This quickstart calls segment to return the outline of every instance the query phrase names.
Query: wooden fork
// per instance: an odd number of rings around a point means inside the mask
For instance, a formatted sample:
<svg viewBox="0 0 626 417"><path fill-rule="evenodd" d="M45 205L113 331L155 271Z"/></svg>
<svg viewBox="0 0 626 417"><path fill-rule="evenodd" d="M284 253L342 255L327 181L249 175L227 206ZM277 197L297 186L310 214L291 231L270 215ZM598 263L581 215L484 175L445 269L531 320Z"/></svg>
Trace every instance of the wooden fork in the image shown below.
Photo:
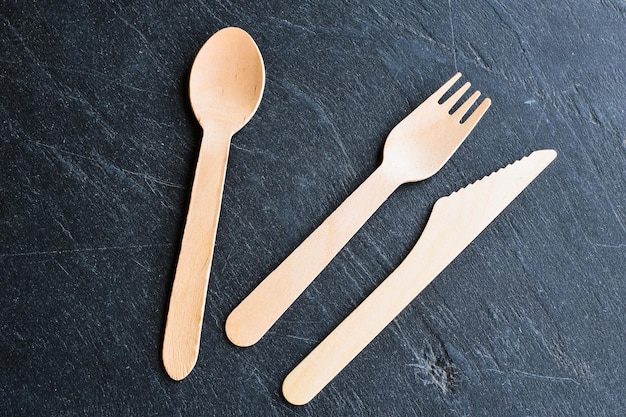
<svg viewBox="0 0 626 417"><path fill-rule="evenodd" d="M239 346L251 346L260 339L389 196L403 183L420 181L430 177L440 170L480 120L490 105L490 99L484 99L466 119L461 121L480 95L479 91L475 92L452 113L452 109L470 87L470 83L466 83L453 93L443 103L439 102L462 75L457 73L403 120L392 129L384 145L382 163L367 180L363 183L307 238L264 280L231 312L226 322L226 333L231 342Z"/></svg>

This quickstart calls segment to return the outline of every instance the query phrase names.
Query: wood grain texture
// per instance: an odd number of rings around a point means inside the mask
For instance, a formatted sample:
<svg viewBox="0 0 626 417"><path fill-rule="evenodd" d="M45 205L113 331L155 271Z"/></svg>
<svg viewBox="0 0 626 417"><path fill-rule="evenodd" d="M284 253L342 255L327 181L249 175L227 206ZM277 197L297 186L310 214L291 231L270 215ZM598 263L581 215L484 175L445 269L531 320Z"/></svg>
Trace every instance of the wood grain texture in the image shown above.
<svg viewBox="0 0 626 417"><path fill-rule="evenodd" d="M551 163L556 156L556 152L552 150L534 151L534 153L436 202L431 215L418 242L397 269L379 286L288 375L283 384L283 394L290 403L303 406L312 399L390 323L445 268L478 236L489 223Z"/></svg>
<svg viewBox="0 0 626 417"><path fill-rule="evenodd" d="M490 98L484 99L473 111L469 111L480 95L477 91L465 100L460 100L471 85L467 83L450 93L451 88L462 75L458 72L396 126L391 131L385 143L382 165L264 280L234 309L227 319L225 328L228 337L234 344L244 347L251 346L259 340L323 270L397 187L404 183L424 180L435 174L454 153L480 120L491 104ZM445 93L450 95L444 100Z"/></svg>

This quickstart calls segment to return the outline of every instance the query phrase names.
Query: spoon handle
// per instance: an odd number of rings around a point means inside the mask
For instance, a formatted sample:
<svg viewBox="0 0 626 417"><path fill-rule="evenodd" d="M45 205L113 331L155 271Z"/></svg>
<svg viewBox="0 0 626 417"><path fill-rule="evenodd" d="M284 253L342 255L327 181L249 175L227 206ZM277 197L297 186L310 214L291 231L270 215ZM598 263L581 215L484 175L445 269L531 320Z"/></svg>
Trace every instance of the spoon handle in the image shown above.
<svg viewBox="0 0 626 417"><path fill-rule="evenodd" d="M387 198L401 184L393 170L388 170L383 164L363 183L308 237L233 310L226 321L226 333L231 342L239 346L251 346L259 340L326 266Z"/></svg>
<svg viewBox="0 0 626 417"><path fill-rule="evenodd" d="M230 142L232 133L226 126L212 125L209 129L205 128L195 172L187 217L171 295L165 330L163 348L163 363L168 374L175 380L182 380L190 373L197 360L209 277L220 210Z"/></svg>

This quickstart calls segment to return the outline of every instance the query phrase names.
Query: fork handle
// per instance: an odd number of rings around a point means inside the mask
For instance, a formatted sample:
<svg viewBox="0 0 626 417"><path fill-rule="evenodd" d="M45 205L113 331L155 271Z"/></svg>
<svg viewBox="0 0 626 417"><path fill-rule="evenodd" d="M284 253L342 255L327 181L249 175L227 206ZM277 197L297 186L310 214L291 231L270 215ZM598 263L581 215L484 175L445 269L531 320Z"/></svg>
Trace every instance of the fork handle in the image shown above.
<svg viewBox="0 0 626 417"><path fill-rule="evenodd" d="M380 206L403 181L398 176L393 166L389 167L382 164L310 235L232 311L227 319L225 328L228 338L236 345L244 347L253 345L260 339L327 265Z"/></svg>

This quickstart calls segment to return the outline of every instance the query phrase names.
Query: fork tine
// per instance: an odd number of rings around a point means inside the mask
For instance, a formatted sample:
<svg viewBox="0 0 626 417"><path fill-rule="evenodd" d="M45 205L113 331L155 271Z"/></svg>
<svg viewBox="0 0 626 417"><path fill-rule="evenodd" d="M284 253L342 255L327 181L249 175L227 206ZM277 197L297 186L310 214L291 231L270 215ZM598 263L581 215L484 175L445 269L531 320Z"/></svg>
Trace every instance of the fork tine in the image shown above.
<svg viewBox="0 0 626 417"><path fill-rule="evenodd" d="M471 85L471 83L467 82L461 87L445 101L442 105L445 108L449 111L460 99L463 95L469 88Z"/></svg>
<svg viewBox="0 0 626 417"><path fill-rule="evenodd" d="M452 114L459 120L461 120L463 116L467 113L470 108L481 94L480 91L477 90Z"/></svg>
<svg viewBox="0 0 626 417"><path fill-rule="evenodd" d="M491 104L491 100L489 98L485 98L476 109L463 123L464 126L467 126L468 130L472 130L485 113Z"/></svg>
<svg viewBox="0 0 626 417"><path fill-rule="evenodd" d="M462 75L460 72L457 72L452 78L445 83L436 91L431 95L431 98L433 98L437 100L437 102L442 98L445 93L449 90Z"/></svg>

